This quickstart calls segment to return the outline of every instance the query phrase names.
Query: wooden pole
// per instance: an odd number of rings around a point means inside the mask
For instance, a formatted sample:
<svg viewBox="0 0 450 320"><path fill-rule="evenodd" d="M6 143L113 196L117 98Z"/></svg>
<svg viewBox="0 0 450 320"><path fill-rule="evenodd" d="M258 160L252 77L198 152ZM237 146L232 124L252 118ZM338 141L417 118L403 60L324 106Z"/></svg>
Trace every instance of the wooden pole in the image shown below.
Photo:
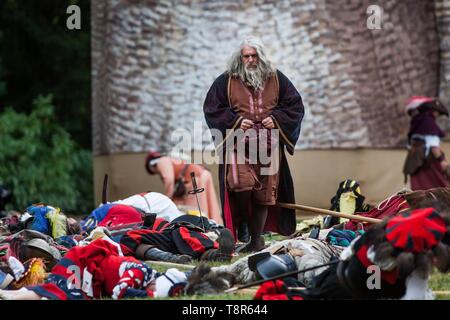
<svg viewBox="0 0 450 320"><path fill-rule="evenodd" d="M316 214L321 215L328 215L336 217L345 218L352 220L355 220L370 223L379 223L383 220L379 219L373 218L355 215L342 213L334 211L323 209L312 207L302 205L286 203L278 203L277 205L283 208L286 208L298 210L303 210L316 213Z"/></svg>
<svg viewBox="0 0 450 320"><path fill-rule="evenodd" d="M170 263L172 262L159 261L147 260L149 261L144 261L148 264L159 265L169 267L173 267L189 269L193 269L196 267L193 265L186 264Z"/></svg>

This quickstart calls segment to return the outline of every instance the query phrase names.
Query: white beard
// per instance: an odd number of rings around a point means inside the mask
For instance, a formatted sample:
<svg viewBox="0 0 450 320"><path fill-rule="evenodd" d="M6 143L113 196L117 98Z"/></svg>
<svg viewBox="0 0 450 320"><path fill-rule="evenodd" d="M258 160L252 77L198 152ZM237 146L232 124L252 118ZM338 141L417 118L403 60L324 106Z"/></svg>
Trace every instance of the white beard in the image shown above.
<svg viewBox="0 0 450 320"><path fill-rule="evenodd" d="M259 66L258 65L255 69L251 69L246 66L244 68L244 75L245 81L249 83L257 92L257 90L261 90L263 89L264 79L262 72Z"/></svg>

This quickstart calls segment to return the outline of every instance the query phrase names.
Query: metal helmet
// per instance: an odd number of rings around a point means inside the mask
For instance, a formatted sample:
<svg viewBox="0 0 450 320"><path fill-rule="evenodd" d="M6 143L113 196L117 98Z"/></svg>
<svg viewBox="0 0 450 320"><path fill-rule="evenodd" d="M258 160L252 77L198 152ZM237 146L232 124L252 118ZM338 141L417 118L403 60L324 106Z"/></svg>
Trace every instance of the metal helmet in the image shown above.
<svg viewBox="0 0 450 320"><path fill-rule="evenodd" d="M257 279L266 279L283 274L289 272L297 270L297 266L295 260L291 255L287 254L281 254L273 255L267 252L251 256L248 261L250 270L256 273Z"/></svg>

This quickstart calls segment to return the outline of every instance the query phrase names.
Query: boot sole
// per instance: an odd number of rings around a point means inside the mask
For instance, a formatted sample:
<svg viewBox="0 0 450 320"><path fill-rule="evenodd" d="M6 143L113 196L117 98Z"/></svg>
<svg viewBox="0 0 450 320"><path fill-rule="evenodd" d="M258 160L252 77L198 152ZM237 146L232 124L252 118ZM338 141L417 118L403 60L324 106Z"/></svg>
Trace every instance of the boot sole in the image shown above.
<svg viewBox="0 0 450 320"><path fill-rule="evenodd" d="M222 254L231 256L234 250L235 240L234 242L234 237L230 230L226 228L222 230L217 241L219 244L219 252Z"/></svg>

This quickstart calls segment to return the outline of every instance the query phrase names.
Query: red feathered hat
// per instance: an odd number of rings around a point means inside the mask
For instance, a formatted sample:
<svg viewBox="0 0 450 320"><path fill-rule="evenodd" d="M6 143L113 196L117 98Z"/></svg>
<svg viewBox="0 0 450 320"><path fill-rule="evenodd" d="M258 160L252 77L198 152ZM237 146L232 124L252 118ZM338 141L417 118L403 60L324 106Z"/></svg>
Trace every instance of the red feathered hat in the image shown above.
<svg viewBox="0 0 450 320"><path fill-rule="evenodd" d="M147 156L145 162L145 167L149 174L153 174L155 173L151 170L151 166L155 163L151 163L154 162L152 161L162 157L161 153L160 153L156 151L150 151Z"/></svg>
<svg viewBox="0 0 450 320"><path fill-rule="evenodd" d="M447 109L437 98L422 96L412 96L408 101L405 110L407 114L411 116L415 109L416 110L424 110L429 109L437 111L441 114L448 116L449 116L449 113Z"/></svg>
<svg viewBox="0 0 450 320"><path fill-rule="evenodd" d="M415 210L409 213L404 213L389 220L386 227L386 238L395 248L404 250L410 252L419 253L434 247L444 238L446 231L446 224L442 217L436 212L434 208L424 208Z"/></svg>

